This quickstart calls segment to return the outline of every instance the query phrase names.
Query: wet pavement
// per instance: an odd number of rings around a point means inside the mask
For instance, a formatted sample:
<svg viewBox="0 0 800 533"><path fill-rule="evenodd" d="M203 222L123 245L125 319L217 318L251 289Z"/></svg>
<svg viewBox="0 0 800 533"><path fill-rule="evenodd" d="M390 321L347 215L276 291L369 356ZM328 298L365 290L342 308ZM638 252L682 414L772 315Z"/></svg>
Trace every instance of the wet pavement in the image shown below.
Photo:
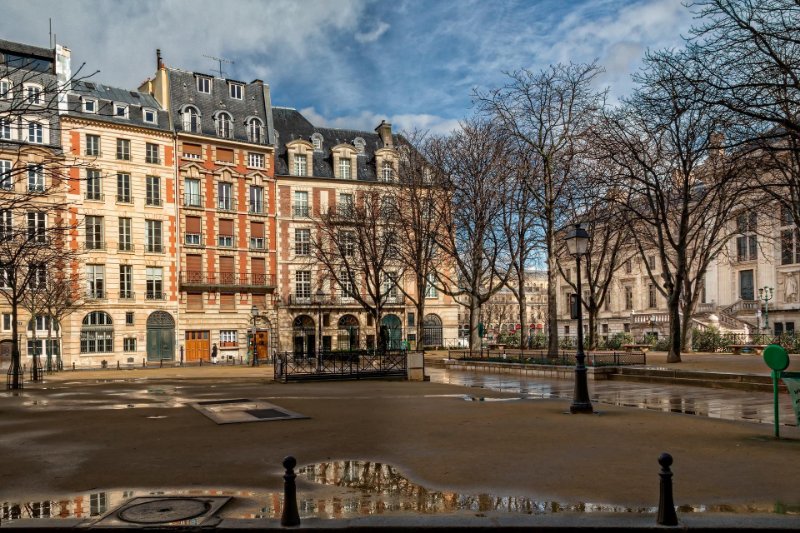
<svg viewBox="0 0 800 533"><path fill-rule="evenodd" d="M679 413L719 419L773 424L773 395L769 393L677 385L668 385L621 381L589 380L589 391L593 403L645 409L666 412ZM431 377L431 382L481 388L505 393L520 394L520 398L572 399L574 386L573 381L522 376L509 373L489 373L430 368L425 370ZM779 394L780 420L782 425L797 425L789 396L786 392Z"/></svg>

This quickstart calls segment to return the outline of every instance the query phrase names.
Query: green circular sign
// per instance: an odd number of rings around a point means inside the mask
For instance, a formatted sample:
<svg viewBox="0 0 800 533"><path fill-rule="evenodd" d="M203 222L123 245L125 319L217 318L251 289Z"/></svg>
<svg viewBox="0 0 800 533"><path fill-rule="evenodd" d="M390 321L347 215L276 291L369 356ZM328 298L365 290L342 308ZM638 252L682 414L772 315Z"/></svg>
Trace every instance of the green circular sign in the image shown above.
<svg viewBox="0 0 800 533"><path fill-rule="evenodd" d="M781 345L771 344L764 349L763 356L765 362L770 369L778 371L784 371L789 365L789 358L786 350Z"/></svg>

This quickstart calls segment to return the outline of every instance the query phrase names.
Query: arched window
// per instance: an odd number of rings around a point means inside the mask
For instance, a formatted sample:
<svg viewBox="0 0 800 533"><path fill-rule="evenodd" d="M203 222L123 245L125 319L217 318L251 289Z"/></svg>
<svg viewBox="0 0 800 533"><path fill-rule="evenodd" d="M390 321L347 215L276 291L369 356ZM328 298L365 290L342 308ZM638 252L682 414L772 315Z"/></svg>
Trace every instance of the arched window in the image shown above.
<svg viewBox="0 0 800 533"><path fill-rule="evenodd" d="M313 145L314 151L322 151L322 147L323 139L322 135L319 133L315 133L311 136L311 140Z"/></svg>
<svg viewBox="0 0 800 533"><path fill-rule="evenodd" d="M218 136L225 138L232 138L232 121L231 116L227 113L223 112L219 112L216 117L215 124L216 122L216 132Z"/></svg>
<svg viewBox="0 0 800 533"><path fill-rule="evenodd" d="M354 350L359 348L359 323L357 318L350 314L342 316L338 322L338 350Z"/></svg>
<svg viewBox="0 0 800 533"><path fill-rule="evenodd" d="M353 142L353 144L357 150L358 154L364 154L365 150L366 143L364 139L360 137L356 137Z"/></svg>
<svg viewBox="0 0 800 533"><path fill-rule="evenodd" d="M263 126L261 120L253 118L248 121L247 127L248 135L248 140L253 143L262 143L264 135L263 134Z"/></svg>
<svg viewBox="0 0 800 533"><path fill-rule="evenodd" d="M183 130L194 133L201 133L201 117L198 110L192 106L188 106L183 109L182 115L183 123Z"/></svg>
<svg viewBox="0 0 800 533"><path fill-rule="evenodd" d="M423 324L423 342L425 347L434 347L443 345L442 324L441 318L437 315L433 314L429 314L424 317Z"/></svg>
<svg viewBox="0 0 800 533"><path fill-rule="evenodd" d="M101 311L94 311L87 314L83 319L82 324L80 338L80 353L102 353L113 352L113 345L114 335L112 319L108 313Z"/></svg>
<svg viewBox="0 0 800 533"><path fill-rule="evenodd" d="M384 161L383 166L381 170L382 176L382 180L386 182L392 181L394 177L394 170L392 164L388 161Z"/></svg>

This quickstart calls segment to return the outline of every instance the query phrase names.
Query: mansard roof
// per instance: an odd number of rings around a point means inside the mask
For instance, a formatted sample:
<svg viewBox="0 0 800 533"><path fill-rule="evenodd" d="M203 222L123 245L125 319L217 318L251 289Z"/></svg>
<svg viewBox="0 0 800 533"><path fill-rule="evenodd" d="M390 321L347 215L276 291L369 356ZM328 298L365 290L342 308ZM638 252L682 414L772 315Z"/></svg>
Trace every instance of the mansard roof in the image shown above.
<svg viewBox="0 0 800 533"><path fill-rule="evenodd" d="M309 141L316 132L322 136L322 150L313 152L313 177L335 178L333 164L332 149L338 145L343 144L353 145L353 141L360 136L365 142L364 153L359 153L357 157L357 180L364 181L377 181L375 158L375 151L385 147L381 137L375 132L346 129L316 127L296 109L284 107L272 107L274 127L276 134L276 149L275 172L279 175L290 175L290 167L286 144L298 139ZM397 146L397 136L393 135Z"/></svg>
<svg viewBox="0 0 800 533"><path fill-rule="evenodd" d="M82 80L74 83L67 96L68 106L68 115L103 121L117 124L164 130L170 130L168 113L162 109L154 97L147 93L108 86L100 83L87 80ZM158 117L157 124L144 122L143 112L144 107L157 112ZM95 113L84 112L83 101L88 98L97 100L97 108ZM128 118L119 117L114 114L114 104L123 104L128 106Z"/></svg>

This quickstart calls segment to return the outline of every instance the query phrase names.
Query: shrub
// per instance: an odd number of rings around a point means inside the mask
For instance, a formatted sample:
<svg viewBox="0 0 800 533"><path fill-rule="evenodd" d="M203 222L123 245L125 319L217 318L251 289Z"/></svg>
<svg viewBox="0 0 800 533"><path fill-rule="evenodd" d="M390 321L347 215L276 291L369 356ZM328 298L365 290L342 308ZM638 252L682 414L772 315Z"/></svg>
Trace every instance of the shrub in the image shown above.
<svg viewBox="0 0 800 533"><path fill-rule="evenodd" d="M619 332L611 336L606 343L607 348L613 350L617 350L621 348L624 344L633 344L633 338L631 334L623 332Z"/></svg>
<svg viewBox="0 0 800 533"><path fill-rule="evenodd" d="M692 349L696 351L707 352L714 352L726 350L730 344L730 340L722 335L716 327L710 327L706 330L692 329Z"/></svg>
<svg viewBox="0 0 800 533"><path fill-rule="evenodd" d="M533 349L543 349L547 348L547 336L541 333L537 333L530 338L529 347Z"/></svg>

